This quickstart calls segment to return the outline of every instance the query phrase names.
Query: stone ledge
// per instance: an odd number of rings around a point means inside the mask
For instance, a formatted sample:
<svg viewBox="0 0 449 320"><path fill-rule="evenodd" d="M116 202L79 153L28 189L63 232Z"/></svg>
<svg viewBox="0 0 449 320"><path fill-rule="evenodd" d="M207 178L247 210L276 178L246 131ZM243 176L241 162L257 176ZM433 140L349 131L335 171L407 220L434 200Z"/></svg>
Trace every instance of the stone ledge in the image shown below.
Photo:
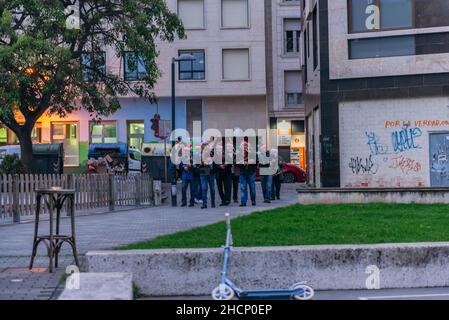
<svg viewBox="0 0 449 320"><path fill-rule="evenodd" d="M426 204L449 204L449 188L366 188L347 189L343 188L339 189L335 188L324 188L320 189L298 189L298 203L306 205L311 204L334 204L367 203L402 203L407 204L411 203Z"/></svg>
<svg viewBox="0 0 449 320"><path fill-rule="evenodd" d="M366 289L367 272L369 266L378 266L380 273L380 288L404 288L449 286L449 269L445 266L449 265L449 243L419 243L415 244L342 245L251 248L236 248L232 251L229 270L231 279L242 288L264 289L275 288L287 288L297 282L305 281L317 290ZM133 280L145 296L209 295L212 289L218 285L222 262L222 249L172 249L166 250L100 251L86 253L89 272L133 272Z"/></svg>
<svg viewBox="0 0 449 320"><path fill-rule="evenodd" d="M65 288L61 295L59 296L58 300L133 300L133 296L132 273L80 273L78 274L72 274L67 280L68 283L75 284L76 281L74 277L79 276L79 289L69 289Z"/></svg>

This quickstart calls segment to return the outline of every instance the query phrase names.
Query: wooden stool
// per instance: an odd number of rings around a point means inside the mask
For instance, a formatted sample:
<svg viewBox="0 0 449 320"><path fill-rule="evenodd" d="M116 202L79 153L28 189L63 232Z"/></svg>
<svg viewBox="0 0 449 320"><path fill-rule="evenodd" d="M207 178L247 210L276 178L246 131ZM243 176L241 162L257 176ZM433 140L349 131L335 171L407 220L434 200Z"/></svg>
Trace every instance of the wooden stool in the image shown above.
<svg viewBox="0 0 449 320"><path fill-rule="evenodd" d="M32 269L38 246L42 241L46 246L48 251L49 261L49 272L53 273L53 258L55 261L55 268L58 268L58 255L62 245L65 241L71 246L76 265L79 267L75 236L75 221L74 202L75 190L54 187L49 189L38 189L35 191L36 197L35 230L31 260L29 268ZM68 198L69 204L68 211L70 215L71 229L71 235L60 235L59 233L61 209ZM50 226L48 235L39 235L39 221L42 199L43 199L49 211L49 222ZM53 231L54 209L56 208L56 231L54 235Z"/></svg>

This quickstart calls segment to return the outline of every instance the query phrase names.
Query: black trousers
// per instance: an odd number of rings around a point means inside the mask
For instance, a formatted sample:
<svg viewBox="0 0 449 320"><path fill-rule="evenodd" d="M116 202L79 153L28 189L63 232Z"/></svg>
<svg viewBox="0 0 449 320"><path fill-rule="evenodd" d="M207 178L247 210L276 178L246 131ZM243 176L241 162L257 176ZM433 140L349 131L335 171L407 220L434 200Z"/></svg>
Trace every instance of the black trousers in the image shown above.
<svg viewBox="0 0 449 320"><path fill-rule="evenodd" d="M224 171L220 171L217 175L216 179L218 192L222 203L229 203L231 202L232 180L232 173Z"/></svg>
<svg viewBox="0 0 449 320"><path fill-rule="evenodd" d="M281 180L280 175L274 175L273 178L272 187L271 198L274 199L280 199L280 194L282 181Z"/></svg>
<svg viewBox="0 0 449 320"><path fill-rule="evenodd" d="M233 175L232 176L232 189L233 199L235 202L238 201L238 195L240 182L239 181L239 176Z"/></svg>

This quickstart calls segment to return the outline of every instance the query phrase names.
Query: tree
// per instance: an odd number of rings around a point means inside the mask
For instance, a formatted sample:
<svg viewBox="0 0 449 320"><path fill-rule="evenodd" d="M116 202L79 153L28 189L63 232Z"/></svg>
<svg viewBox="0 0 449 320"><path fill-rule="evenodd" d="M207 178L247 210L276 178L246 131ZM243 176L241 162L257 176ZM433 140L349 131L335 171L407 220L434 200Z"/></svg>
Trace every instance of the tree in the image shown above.
<svg viewBox="0 0 449 320"><path fill-rule="evenodd" d="M31 171L33 160L31 134L36 122L45 112L62 116L83 108L96 118L109 115L121 107L117 97L133 93L154 102L156 96L152 90L160 74L156 61L158 55L156 41L173 41L176 37L185 38L183 26L178 17L167 8L164 0L65 0L0 0L0 121L13 131L20 141L22 160L27 171ZM147 74L142 81L130 83L100 67L104 61L104 55L98 54L106 49L112 50L120 58L124 58L126 51L138 52L139 61L129 61L130 67L142 63L146 66ZM21 117L26 121L17 121Z"/></svg>

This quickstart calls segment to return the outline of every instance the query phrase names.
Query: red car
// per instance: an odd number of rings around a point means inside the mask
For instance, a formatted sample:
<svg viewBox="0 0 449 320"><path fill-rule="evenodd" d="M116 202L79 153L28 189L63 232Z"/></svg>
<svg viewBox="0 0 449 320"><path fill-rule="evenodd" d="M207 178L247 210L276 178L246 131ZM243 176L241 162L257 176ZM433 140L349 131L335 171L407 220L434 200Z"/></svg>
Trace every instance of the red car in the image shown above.
<svg viewBox="0 0 449 320"><path fill-rule="evenodd" d="M305 183L306 181L306 172L301 168L293 164L288 163L284 163L282 166L283 178L283 183ZM256 176L256 181L260 181L260 172L259 167L257 167Z"/></svg>
<svg viewBox="0 0 449 320"><path fill-rule="evenodd" d="M305 183L306 181L306 175L305 171L301 168L293 164L292 164L287 163L283 164L282 169L284 179L283 183L296 183L294 182Z"/></svg>

